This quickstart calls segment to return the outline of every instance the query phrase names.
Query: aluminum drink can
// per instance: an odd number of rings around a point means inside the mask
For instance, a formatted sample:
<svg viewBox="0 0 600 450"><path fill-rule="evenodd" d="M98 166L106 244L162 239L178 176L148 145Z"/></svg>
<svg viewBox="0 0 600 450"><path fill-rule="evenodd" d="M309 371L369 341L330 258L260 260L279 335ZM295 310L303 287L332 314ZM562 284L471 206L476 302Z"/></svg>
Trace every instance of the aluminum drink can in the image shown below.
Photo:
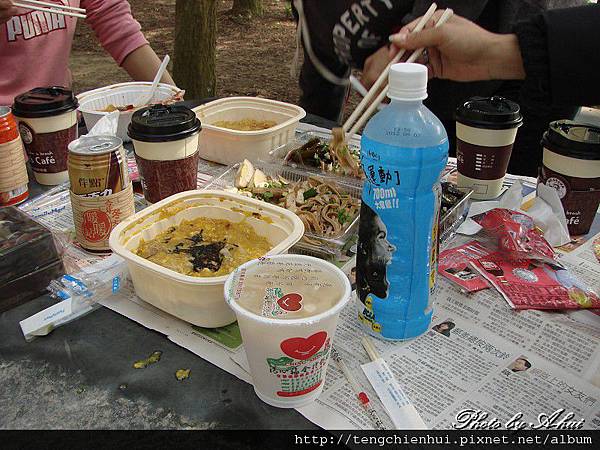
<svg viewBox="0 0 600 450"><path fill-rule="evenodd" d="M16 121L9 107L4 106L0 106L0 207L15 205L21 203L29 197L28 180L23 144L21 139Z"/></svg>
<svg viewBox="0 0 600 450"><path fill-rule="evenodd" d="M125 190L130 185L126 156L121 138L110 136L91 136L81 138L69 144L68 169L72 194L88 197L108 196Z"/></svg>

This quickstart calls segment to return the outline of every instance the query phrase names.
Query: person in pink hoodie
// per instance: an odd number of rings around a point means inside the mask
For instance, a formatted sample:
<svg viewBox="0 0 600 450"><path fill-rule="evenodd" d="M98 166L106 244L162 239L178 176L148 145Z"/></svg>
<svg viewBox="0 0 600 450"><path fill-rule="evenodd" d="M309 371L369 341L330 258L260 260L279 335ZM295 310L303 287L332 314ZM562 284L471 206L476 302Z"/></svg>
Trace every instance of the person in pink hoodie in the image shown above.
<svg viewBox="0 0 600 450"><path fill-rule="evenodd" d="M56 14L15 7L11 0L0 0L0 84L0 105L11 105L15 96L38 86L71 86L71 74L68 68L70 55L77 19ZM139 23L133 18L128 0L44 0L56 4L85 8L87 17L86 22L94 31L103 47L114 59L135 81L147 81L153 79L160 65L160 60L148 43L143 34ZM169 74L165 73L162 82L174 84Z"/></svg>

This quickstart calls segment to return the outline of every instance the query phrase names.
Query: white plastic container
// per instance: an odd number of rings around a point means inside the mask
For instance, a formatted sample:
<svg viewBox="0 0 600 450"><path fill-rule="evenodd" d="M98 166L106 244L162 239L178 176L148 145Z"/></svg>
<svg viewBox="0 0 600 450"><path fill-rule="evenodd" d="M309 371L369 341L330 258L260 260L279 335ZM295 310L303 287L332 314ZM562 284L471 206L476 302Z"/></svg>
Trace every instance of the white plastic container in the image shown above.
<svg viewBox="0 0 600 450"><path fill-rule="evenodd" d="M234 164L245 159L254 162L258 160L267 160L271 150L286 144L294 138L297 126L306 113L301 107L283 102L253 97L231 97L213 101L193 109L202 123L202 131L200 135L200 158L228 165ZM239 131L213 126L216 121L238 121L243 119L266 120L274 121L278 124L265 130L249 131Z"/></svg>
<svg viewBox="0 0 600 450"><path fill-rule="evenodd" d="M111 104L115 106L125 106L133 103L143 94L149 92L152 82L127 82L104 87L82 93L77 96L79 103L79 109L82 113L88 130L92 128L100 118L101 118L109 113L102 110L107 108ZM168 84L160 83L151 102L159 102L171 98L182 91L178 88ZM127 131L132 116L136 109L120 113L117 132L117 137L121 138L124 142L130 142Z"/></svg>
<svg viewBox="0 0 600 450"><path fill-rule="evenodd" d="M335 265L313 257L300 255L280 255L245 263L232 273L225 284L226 301L236 314L256 394L262 400L270 405L282 408L296 408L304 406L315 400L322 392L332 344L340 312L350 300L351 287L347 276ZM327 300L335 300L319 310L315 306ZM251 304L255 309L246 309Z"/></svg>
<svg viewBox="0 0 600 450"><path fill-rule="evenodd" d="M253 227L257 234L266 238L272 245L269 255L284 253L300 239L304 232L304 227L300 219L294 214L284 209L236 194L219 191L187 191L167 198L149 207L120 223L112 232L109 240L111 249L126 260L136 293L141 299L170 314L195 325L210 328L225 326L235 321L235 316L224 300L223 292L226 276L204 278L187 276L168 269L136 255L132 252L139 246L140 239L149 240L168 228L186 220L202 217L228 220L235 223L245 220L247 224Z"/></svg>

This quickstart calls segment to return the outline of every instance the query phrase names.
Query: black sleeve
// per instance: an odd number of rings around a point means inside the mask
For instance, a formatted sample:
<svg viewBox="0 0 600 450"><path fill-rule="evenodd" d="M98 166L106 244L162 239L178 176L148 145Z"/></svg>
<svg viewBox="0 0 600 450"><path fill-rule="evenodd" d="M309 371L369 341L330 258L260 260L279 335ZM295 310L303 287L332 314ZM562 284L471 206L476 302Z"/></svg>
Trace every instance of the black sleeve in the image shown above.
<svg viewBox="0 0 600 450"><path fill-rule="evenodd" d="M524 23L520 23L515 27L527 76L523 88L527 97L540 104L565 105L600 105L600 83L598 83L598 70L600 70L600 41L597 34L600 29L600 5L587 5L586 6L563 9L549 10Z"/></svg>

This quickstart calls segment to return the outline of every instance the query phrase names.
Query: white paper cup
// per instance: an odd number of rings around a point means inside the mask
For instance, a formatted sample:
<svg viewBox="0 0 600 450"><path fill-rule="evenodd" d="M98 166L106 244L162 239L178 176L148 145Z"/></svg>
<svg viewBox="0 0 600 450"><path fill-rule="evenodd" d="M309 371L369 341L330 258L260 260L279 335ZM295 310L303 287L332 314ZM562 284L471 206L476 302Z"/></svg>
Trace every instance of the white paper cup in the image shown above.
<svg viewBox="0 0 600 450"><path fill-rule="evenodd" d="M456 150L458 175L457 182L459 188L468 188L473 190L472 198L480 200L494 199L500 195L518 128L523 123L519 105L509 100L496 96L487 98L483 97L473 97L458 107L455 114L456 122Z"/></svg>
<svg viewBox="0 0 600 450"><path fill-rule="evenodd" d="M279 408L297 408L313 402L322 392L332 343L340 311L350 299L351 289L348 278L340 269L328 262L312 257L300 255L275 255L251 261L241 266L229 276L225 284L225 299L236 314L257 396L266 403ZM251 311L241 304L254 299L262 314ZM311 315L315 308L322 308Z"/></svg>
<svg viewBox="0 0 600 450"><path fill-rule="evenodd" d="M15 97L13 108L13 113L19 124L19 131L33 171L37 182L46 185L56 185L68 181L67 160L69 143L77 138L77 111L78 103L71 90L58 86L35 88Z"/></svg>

